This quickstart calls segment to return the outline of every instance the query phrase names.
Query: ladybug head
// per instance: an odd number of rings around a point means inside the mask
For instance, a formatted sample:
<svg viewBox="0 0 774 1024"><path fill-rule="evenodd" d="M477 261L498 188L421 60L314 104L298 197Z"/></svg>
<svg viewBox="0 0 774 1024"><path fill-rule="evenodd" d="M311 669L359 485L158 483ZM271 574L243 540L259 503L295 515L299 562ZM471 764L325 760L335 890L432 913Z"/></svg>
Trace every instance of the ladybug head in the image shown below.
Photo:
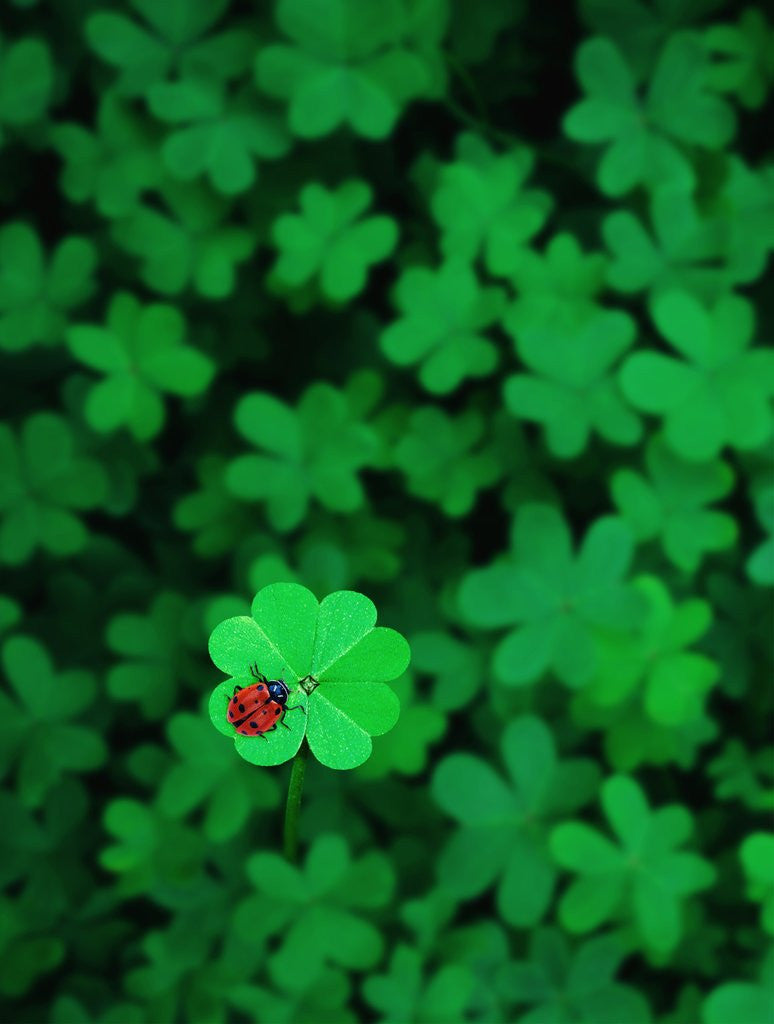
<svg viewBox="0 0 774 1024"><path fill-rule="evenodd" d="M282 680L273 680L268 683L268 689L272 699L283 706L286 703L289 692L287 685Z"/></svg>

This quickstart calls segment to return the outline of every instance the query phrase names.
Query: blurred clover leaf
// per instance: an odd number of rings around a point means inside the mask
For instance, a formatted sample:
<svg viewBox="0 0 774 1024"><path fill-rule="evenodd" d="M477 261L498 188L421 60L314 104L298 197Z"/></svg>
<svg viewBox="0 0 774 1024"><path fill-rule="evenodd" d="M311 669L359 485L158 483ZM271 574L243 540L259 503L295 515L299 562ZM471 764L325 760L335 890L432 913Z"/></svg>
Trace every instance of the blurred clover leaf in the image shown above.
<svg viewBox="0 0 774 1024"><path fill-rule="evenodd" d="M444 757L433 774L432 793L439 806L461 824L443 851L438 867L440 885L454 896L468 899L481 894L498 880L497 905L500 915L513 926L526 927L540 922L550 905L557 875L547 848L547 829L552 820L582 806L592 798L599 783L599 772L593 761L582 759L559 761L551 732L540 719L525 715L509 723L502 736L501 749L509 778L505 782L490 766L477 757L462 752Z"/></svg>
<svg viewBox="0 0 774 1024"><path fill-rule="evenodd" d="M147 95L149 88L172 73L217 72L226 77L230 74L239 73L248 68L251 43L250 35L240 31L224 31L208 37L204 35L217 23L228 6L228 0L200 0L194 5L178 1L159 5L150 0L130 0L128 5L143 19L140 23L125 14L107 10L99 10L89 15L85 22L85 33L91 49L120 72L114 86L121 95L132 96Z"/></svg>
<svg viewBox="0 0 774 1024"><path fill-rule="evenodd" d="M733 488L734 474L727 464L717 459L700 463L687 461L672 453L658 436L649 441L645 454L648 477L644 476L629 468L616 471L611 482L612 497L622 516L631 527L638 541L659 539L665 553L672 563L687 572L695 572L707 553L725 550L734 544L738 532L736 523L731 515L705 506L728 495Z"/></svg>
<svg viewBox="0 0 774 1024"><path fill-rule="evenodd" d="M622 54L610 39L599 37L581 43L576 60L577 73L588 96L566 113L564 130L572 139L589 143L610 143L598 169L597 180L602 192L619 197L641 183L649 187L664 183L691 186L694 174L679 144L719 149L734 135L735 119L729 104L706 89L706 56L699 41L685 32L672 35L662 51L644 99L639 98L634 77Z"/></svg>
<svg viewBox="0 0 774 1024"><path fill-rule="evenodd" d="M638 409L664 417L664 438L675 453L691 461L702 462L714 458L726 444L744 450L756 449L770 439L774 426L771 399L774 394L774 351L750 347L755 325L752 305L737 295L724 295L710 311L688 292L674 290L657 294L650 307L658 330L683 359L650 350L638 351L628 357L621 370L620 381L626 397Z"/></svg>
<svg viewBox="0 0 774 1024"><path fill-rule="evenodd" d="M774 833L755 832L747 836L741 845L739 853L748 883L748 897L761 903L761 923L765 931L774 935Z"/></svg>
<svg viewBox="0 0 774 1024"><path fill-rule="evenodd" d="M363 983L363 995L367 1003L381 1014L379 1020L383 1022L408 1021L459 1021L467 1019L466 1011L476 990L476 978L468 966L453 962L442 964L436 969L426 967L422 954L417 949L399 943L393 951L387 973L370 975Z"/></svg>
<svg viewBox="0 0 774 1024"><path fill-rule="evenodd" d="M433 706L443 711L458 710L467 706L485 682L486 671L485 660L481 651L457 637L439 630L427 630L411 634L412 663L415 671L434 676L431 701Z"/></svg>
<svg viewBox="0 0 774 1024"><path fill-rule="evenodd" d="M266 93L288 101L288 120L293 133L303 138L320 138L341 125L350 126L356 133L370 139L382 139L390 133L405 104L431 90L433 73L421 53L410 48L411 21L402 3L367 0L278 0L275 10L276 22L293 44L271 45L260 50L255 64L258 83Z"/></svg>
<svg viewBox="0 0 774 1024"><path fill-rule="evenodd" d="M398 231L394 218L381 215L362 218L372 199L372 189L364 181L352 179L344 182L338 188L330 190L315 182L304 185L299 198L301 214L285 214L276 219L272 227L272 237L280 253L272 270L273 277L287 286L298 287L318 277L321 290L326 297L335 302L345 302L360 293L365 286L369 267L390 255L397 243Z"/></svg>
<svg viewBox="0 0 774 1024"><path fill-rule="evenodd" d="M376 626L376 608L366 596L352 591L330 593L321 603L302 585L278 582L259 591L252 604L252 617L240 616L227 619L214 629L208 646L214 664L231 677L216 687L210 699L210 715L217 730L233 738L239 755L256 765L278 765L294 757L306 736L311 751L320 763L335 769L352 769L367 760L372 750L371 737L384 734L396 724L400 710L399 700L387 683L403 674L411 656L405 639L394 630ZM251 685L250 666L255 664L269 679L284 679L291 691L286 706L301 705L302 714L287 714L287 728L278 728L268 736L244 736L237 734L225 715L235 684Z"/></svg>
<svg viewBox="0 0 774 1024"><path fill-rule="evenodd" d="M528 960L514 960L499 970L495 984L511 1004L532 1004L533 1008L513 1018L518 1024L584 1024L648 1024L651 1018L647 1002L636 989L615 980L620 964L629 951L620 934L613 932L594 937L571 951L565 936L556 928L539 928L531 934Z"/></svg>
<svg viewBox="0 0 774 1024"><path fill-rule="evenodd" d="M112 617L106 632L106 643L108 648L125 659L110 669L107 675L107 690L115 700L138 702L145 719L156 720L165 717L175 705L180 685L190 674L190 661L183 637L184 620L187 606L181 595L169 590L156 595L146 614L124 613Z"/></svg>
<svg viewBox="0 0 774 1024"><path fill-rule="evenodd" d="M645 947L657 954L669 953L679 944L682 934L682 905L687 896L709 888L717 873L709 862L697 854L680 850L693 829L691 816L684 806L670 805L652 811L640 786L628 776L616 775L605 780L601 792L602 807L616 838L612 840L585 822L576 821L559 824L552 833L549 845L556 862L579 876L563 894L559 907L559 917L563 926L572 933L586 933L611 918L633 923Z"/></svg>
<svg viewBox="0 0 774 1024"><path fill-rule="evenodd" d="M192 533L192 548L201 557L212 557L232 550L238 538L245 535L251 525L251 518L243 505L235 500L225 488L223 480L227 462L223 457L213 455L204 457L197 463L196 470L199 488L181 497L173 509L173 520L178 529Z"/></svg>
<svg viewBox="0 0 774 1024"><path fill-rule="evenodd" d="M203 808L203 832L212 843L223 843L239 833L252 812L276 806L280 800L276 781L269 775L252 772L240 761L234 759L229 750L200 716L181 712L168 721L167 731L171 745L179 757L160 782L157 802L162 812L172 820L188 816L197 808Z"/></svg>
<svg viewBox="0 0 774 1024"><path fill-rule="evenodd" d="M768 537L756 547L747 560L746 565L747 574L754 582L762 586L774 586L774 483L765 483L755 489L753 496L754 505L757 517L761 525L768 532Z"/></svg>
<svg viewBox="0 0 774 1024"><path fill-rule="evenodd" d="M691 188L666 188L656 191L649 203L650 232L631 210L617 210L607 215L602 223L602 233L612 257L607 276L611 287L627 294L648 288L654 291L675 288L684 289L703 301L714 302L735 284L752 282L764 272L769 252L774 248L774 202L771 198L773 184L763 176L750 172L737 158L730 165L723 192L714 207L700 206Z"/></svg>
<svg viewBox="0 0 774 1024"><path fill-rule="evenodd" d="M459 606L466 620L481 628L515 627L495 649L493 668L495 676L508 686L524 686L534 682L550 669L568 686L575 688L589 684L597 669L597 631L629 631L638 621L642 610L641 599L625 578L634 550L631 532L622 521L613 517L600 517L589 529L577 555L573 554L569 528L560 511L550 505L524 504L513 521L510 555L485 568L473 570L464 578L459 593Z"/></svg>
<svg viewBox="0 0 774 1024"><path fill-rule="evenodd" d="M500 466L495 452L486 435L486 421L477 411L470 409L455 417L449 416L441 407L425 406L413 410L394 448L395 465L405 473L408 492L429 501L436 502L447 516L458 517L467 514L475 504L479 491L491 486L500 476Z"/></svg>
<svg viewBox="0 0 774 1024"><path fill-rule="evenodd" d="M643 596L645 609L635 635L618 638L612 635L600 637L598 648L598 672L593 682L579 697L581 704L587 700L606 708L622 702L637 688L641 688L644 710L654 722L667 727L676 727L702 718L706 696L720 677L720 665L702 653L687 649L705 635L712 621L711 605L696 597L676 604L662 581L651 575L635 578L633 586Z"/></svg>
<svg viewBox="0 0 774 1024"><path fill-rule="evenodd" d="M239 194L253 186L257 176L255 164L257 160L275 159L284 155L290 147L290 140L276 114L262 110L256 103L254 97L242 94L228 96L222 83L211 78L189 77L173 82L158 82L149 89L149 106L158 119L178 127L168 135L161 148L162 162L172 177L184 181L191 181L205 174L215 189L226 195Z"/></svg>
<svg viewBox="0 0 774 1024"><path fill-rule="evenodd" d="M431 205L434 218L442 230L441 249L445 257L471 261L482 252L486 267L494 275L507 276L517 265L523 247L543 226L551 206L550 196L545 191L522 188L533 168L534 158L532 151L522 145L503 155L494 154L484 141L470 134L464 134L458 138L455 161L441 167Z"/></svg>
<svg viewBox="0 0 774 1024"><path fill-rule="evenodd" d="M702 1024L770 1024L771 1018L772 994L774 990L774 953L770 951L764 956L760 970L760 978L758 982L737 980L726 981L713 989L706 997L702 1005Z"/></svg>
<svg viewBox="0 0 774 1024"><path fill-rule="evenodd" d="M236 407L234 419L239 432L262 452L238 456L227 467L225 479L228 490L240 499L266 502L267 516L273 528L283 531L293 529L305 518L310 499L314 498L325 507L336 512L353 512L363 505L364 491L358 475L360 470L376 461L377 439L373 430L354 416L344 394L326 383L313 383L303 392L295 411L269 393L254 392L242 397Z"/></svg>
<svg viewBox="0 0 774 1024"><path fill-rule="evenodd" d="M430 747L445 734L447 723L446 716L437 710L434 705L418 696L409 675L405 675L391 686L399 699L401 710L397 723L387 734L380 736L374 745L371 757L359 770L359 777L372 779L383 778L394 772L403 775L419 775L425 771L430 755Z"/></svg>
<svg viewBox="0 0 774 1024"><path fill-rule="evenodd" d="M54 69L48 45L40 39L29 37L6 42L0 36L0 146L4 140L4 127L22 127L33 123L42 117L51 99L54 83Z"/></svg>
<svg viewBox="0 0 774 1024"><path fill-rule="evenodd" d="M37 548L42 548L54 556L68 556L81 551L87 544L89 533L76 512L95 508L104 502L108 487L107 473L98 461L81 454L70 426L63 418L53 413L41 412L28 416L18 436L5 424L0 425L0 561L11 566L27 562Z"/></svg>
<svg viewBox="0 0 774 1024"><path fill-rule="evenodd" d="M393 893L395 878L390 860L382 852L372 851L354 860L345 839L336 834L325 834L315 839L308 850L303 867L294 867L275 854L267 852L255 853L246 862L247 875L256 891L243 896L234 916L234 929L240 937L252 943L273 936L277 937L276 951L267 958L268 975L287 992L303 987L323 972L327 965L333 964L352 970L364 970L374 967L381 957L384 945L380 930L362 913L386 906ZM294 963L303 963L303 970L295 972L287 968Z"/></svg>
<svg viewBox="0 0 774 1024"><path fill-rule="evenodd" d="M757 109L762 106L774 80L774 32L760 9L751 6L742 12L737 24L712 24L702 32L702 43L712 59L705 75L708 86L718 92L733 94L743 106L749 109Z"/></svg>
<svg viewBox="0 0 774 1024"><path fill-rule="evenodd" d="M226 221L228 207L225 201L195 185L177 182L174 187L166 187L162 193L169 210L161 213L157 205L140 205L124 218L115 221L111 232L117 244L141 260L139 276L150 288L164 295L178 295L190 285L206 299L225 299L235 289L237 265L249 257L256 245L257 240L253 232L233 221Z"/></svg>
<svg viewBox="0 0 774 1024"><path fill-rule="evenodd" d="M71 202L80 203L91 200L102 215L110 219L128 215L137 206L140 195L146 190L158 185L162 177L162 168L158 156L155 134L145 120L115 94L108 92L97 106L96 132L92 132L76 121L55 124L51 130L51 144L65 162L60 177L60 189Z"/></svg>
<svg viewBox="0 0 774 1024"><path fill-rule="evenodd" d="M774 811L774 750L769 745L752 754L740 740L730 739L725 742L722 752L707 765L707 775L715 781L713 786L715 797L720 800L740 800L749 810L760 811Z"/></svg>
<svg viewBox="0 0 774 1024"><path fill-rule="evenodd" d="M78 323L67 330L67 342L73 354L86 365L105 374L105 379L92 387L86 398L85 417L91 427L100 432L111 432L124 424L138 440L147 440L158 434L164 424L165 408L161 395L166 392L186 397L195 396L207 388L214 371L214 365L208 357L183 343L186 327L184 319L175 307L155 303L144 308L133 295L119 291L113 298L108 309L106 327Z"/></svg>
<svg viewBox="0 0 774 1024"><path fill-rule="evenodd" d="M462 262L447 262L437 272L426 267L413 267L403 272L395 287L395 301L403 316L388 326L381 335L381 348L391 361L401 366L421 364L418 374L420 382L427 390L436 394L447 394L457 389L465 379L487 376L494 370L498 360L497 345L480 332L497 321L502 311L504 297L501 288L482 287L472 269Z"/></svg>
<svg viewBox="0 0 774 1024"><path fill-rule="evenodd" d="M585 449L594 430L612 444L631 445L639 439L641 432L640 418L627 406L611 371L620 358L631 346L635 337L635 323L627 314L617 310L597 309L574 328L564 329L546 325L517 328L514 334L519 355L533 374L517 374L505 379L504 390L506 406L516 417L539 422L544 426L547 444L552 453L561 458L575 457Z"/></svg>
<svg viewBox="0 0 774 1024"><path fill-rule="evenodd" d="M7 639L2 648L2 663L11 692L0 692L0 763L4 775L16 763L16 781L19 797L23 804L33 807L40 806L53 786L67 774L94 771L102 766L107 756L107 748L99 732L83 721L83 712L95 702L97 690L93 674L79 670L56 672L47 651L38 641L28 636L17 635Z"/></svg>
<svg viewBox="0 0 774 1024"><path fill-rule="evenodd" d="M93 245L83 237L71 236L61 240L48 260L35 229L22 222L14 222L0 228L0 348L17 351L35 344L59 342L62 338L69 312L83 303L93 292L97 254Z"/></svg>

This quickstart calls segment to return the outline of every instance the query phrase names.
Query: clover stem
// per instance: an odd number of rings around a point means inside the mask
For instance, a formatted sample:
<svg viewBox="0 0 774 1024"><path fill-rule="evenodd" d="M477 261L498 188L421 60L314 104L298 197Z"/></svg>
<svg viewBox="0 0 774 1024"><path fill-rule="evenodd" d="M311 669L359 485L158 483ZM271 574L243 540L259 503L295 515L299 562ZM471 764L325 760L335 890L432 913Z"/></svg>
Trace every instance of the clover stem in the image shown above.
<svg viewBox="0 0 774 1024"><path fill-rule="evenodd" d="M303 789L308 749L308 742L304 739L294 759L289 782L284 825L284 856L291 863L295 863L297 859L298 847L298 820Z"/></svg>

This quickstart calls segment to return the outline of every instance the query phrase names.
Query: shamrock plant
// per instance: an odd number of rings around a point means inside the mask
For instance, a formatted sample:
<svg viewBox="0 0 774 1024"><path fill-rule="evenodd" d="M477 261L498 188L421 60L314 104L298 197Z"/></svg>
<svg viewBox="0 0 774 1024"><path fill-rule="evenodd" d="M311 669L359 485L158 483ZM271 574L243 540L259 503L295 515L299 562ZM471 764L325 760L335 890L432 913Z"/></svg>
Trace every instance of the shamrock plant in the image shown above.
<svg viewBox="0 0 774 1024"><path fill-rule="evenodd" d="M768 534L765 540L756 545L746 562L746 569L749 577L757 584L763 586L774 586L774 483L765 482L762 486L756 488L753 495L753 500L757 518L761 526Z"/></svg>
<svg viewBox="0 0 774 1024"><path fill-rule="evenodd" d="M395 247L398 233L396 223L392 218L380 215L361 218L372 200L372 190L362 180L348 180L332 191L316 183L307 184L302 190L299 199L301 215L285 214L273 223L272 237L280 253L272 271L273 277L281 284L296 288L318 277L322 293L332 301L341 302L354 298L365 287L369 266L385 259Z"/></svg>
<svg viewBox="0 0 774 1024"><path fill-rule="evenodd" d="M508 686L524 686L534 682L550 669L567 685L576 689L592 681L598 664L598 630L626 632L636 625L642 610L641 600L625 578L634 551L631 532L622 521L609 516L599 519L590 528L576 557L566 522L556 507L528 503L521 507L513 523L511 554L487 567L470 572L463 581L459 593L459 606L467 622L486 628L514 627L495 649L493 665L494 675Z"/></svg>
<svg viewBox="0 0 774 1024"><path fill-rule="evenodd" d="M93 276L97 260L96 250L90 242L78 236L67 237L58 244L48 260L35 229L22 222L14 222L0 229L0 348L17 351L35 344L57 342L61 340L69 312L85 302L94 290Z"/></svg>
<svg viewBox="0 0 774 1024"><path fill-rule="evenodd" d="M311 8L308 0L278 0L275 9L277 23L290 42L267 46L259 52L256 61L256 79L262 91L287 101L289 126L294 134L306 138L320 138L342 125L350 126L356 133L370 139L381 139L389 133L406 103L432 90L434 69L426 54L414 49L411 43L411 22L404 4L388 3L376 7L357 0L314 0ZM443 29L443 17L436 18L439 39ZM425 18L423 35L431 27Z"/></svg>
<svg viewBox="0 0 774 1024"><path fill-rule="evenodd" d="M673 453L657 435L648 444L645 454L648 477L630 469L621 469L614 474L611 483L612 497L622 516L631 527L638 541L658 539L670 561L686 572L696 571L707 553L724 550L734 544L738 531L734 520L729 514L706 506L726 496L732 490L734 477L729 465L717 459L705 462L686 461Z"/></svg>
<svg viewBox="0 0 774 1024"><path fill-rule="evenodd" d="M86 399L85 417L96 431L111 432L124 424L138 440L147 440L159 432L165 420L165 408L161 395L165 392L190 397L205 391L215 369L208 357L184 343L185 321L176 308L161 304L152 304L143 308L134 296L121 292L114 296L108 309L106 327L84 324L72 326L67 333L68 346L79 360L106 375L106 379L92 387Z"/></svg>
<svg viewBox="0 0 774 1024"><path fill-rule="evenodd" d="M735 122L732 110L724 100L706 89L706 56L699 42L689 34L674 34L663 50L644 99L639 98L635 80L623 56L611 40L599 37L585 42L577 52L578 75L588 96L569 111L564 120L565 131L571 138L588 143L608 142L609 146L599 166L597 178L600 188L609 195L620 196L640 183L651 187L659 183L692 185L694 173L680 145L696 145L712 149L721 148L733 135Z"/></svg>
<svg viewBox="0 0 774 1024"><path fill-rule="evenodd" d="M740 856L748 884L748 894L750 898L761 903L761 922L764 928L769 934L774 935L774 833L755 832L747 836L740 848Z"/></svg>
<svg viewBox="0 0 774 1024"><path fill-rule="evenodd" d="M657 954L669 953L680 942L682 935L682 906L687 896L708 889L717 875L711 864L699 855L680 850L692 831L692 817L683 806L671 805L652 810L639 785L626 775L609 777L602 786L601 800L605 815L615 835L615 841L584 822L569 822L558 825L551 834L550 845L553 856L558 864L579 876L564 893L559 906L560 921L572 933L584 933L611 919L632 922L646 948Z"/></svg>
<svg viewBox="0 0 774 1024"><path fill-rule="evenodd" d="M0 36L0 147L5 140L5 129L26 126L38 120L45 112L51 99L54 85L54 69L49 48L44 41L31 37L6 42Z"/></svg>
<svg viewBox="0 0 774 1024"><path fill-rule="evenodd" d="M239 432L259 449L261 453L238 456L228 466L225 479L228 489L240 499L265 501L269 521L277 530L290 530L302 522L312 497L331 510L341 512L354 511L363 504L364 492L358 473L376 459L377 437L370 427L356 419L343 393L324 383L315 383L308 387L293 410L271 395L258 392L247 394L236 404L235 421Z"/></svg>
<svg viewBox="0 0 774 1024"><path fill-rule="evenodd" d="M737 24L713 24L703 32L702 41L712 60L706 74L707 83L714 91L734 95L743 106L750 109L756 109L762 106L774 81L774 30L760 9L750 7L743 11Z"/></svg>
<svg viewBox="0 0 774 1024"><path fill-rule="evenodd" d="M297 583L275 583L260 590L252 603L251 616L235 616L220 623L211 634L209 648L213 663L231 678L215 687L208 706L214 726L233 740L238 754L255 765L278 765L295 758L288 799L286 851L292 855L307 747L320 763L334 769L352 769L366 761L372 752L372 737L384 734L396 724L400 710L399 698L386 683L401 676L408 664L410 653L406 640L392 628L376 627L376 608L366 596L352 591L336 591L319 603L311 592ZM270 734L240 735L227 715L237 687L255 685L257 673L271 680L283 680L289 691L284 712Z"/></svg>
<svg viewBox="0 0 774 1024"><path fill-rule="evenodd" d="M652 303L652 314L659 331L683 359L650 350L638 351L628 357L621 370L620 379L624 393L636 408L663 417L665 440L678 456L698 463L714 458L726 444L744 450L756 449L769 440L774 430L774 413L770 402L774 394L774 351L751 347L755 324L752 305L737 295L724 295L710 311L688 293L675 290L657 294Z"/></svg>
<svg viewBox="0 0 774 1024"><path fill-rule="evenodd" d="M539 928L530 936L529 959L510 962L498 972L495 985L517 1004L530 1004L533 1008L518 1017L519 1024L604 1024L648 1024L651 1019L648 1004L637 990L615 979L621 963L627 956L627 943L620 932L610 932L590 939L572 951L564 935L555 928Z"/></svg>
<svg viewBox="0 0 774 1024"><path fill-rule="evenodd" d="M176 127L170 132L160 150L165 169L175 178L188 182L205 174L215 189L228 196L247 191L253 184L257 176L256 161L282 157L290 147L290 140L276 114L261 109L250 94L227 95L224 85L212 77L194 76L173 82L157 82L149 91L149 106L158 119Z"/></svg>
<svg viewBox="0 0 774 1024"><path fill-rule="evenodd" d="M68 423L55 413L41 412L28 416L17 436L6 424L0 424L0 562L17 566L26 562L38 547L55 556L68 556L82 550L87 543L88 532L77 512L98 507L106 500L108 480L104 467L96 460L80 452Z"/></svg>
<svg viewBox="0 0 774 1024"><path fill-rule="evenodd" d="M433 214L443 233L441 247L444 255L472 260L481 252L488 270L495 275L506 276L515 268L525 245L543 226L551 205L550 197L544 191L522 188L532 169L535 158L529 149L521 147L502 155L495 155L483 140L467 134L458 138L456 160L441 167L432 201Z"/></svg>
<svg viewBox="0 0 774 1024"><path fill-rule="evenodd" d="M492 372L498 361L497 346L482 332L497 320L502 310L504 296L500 288L481 287L473 270L462 261L444 263L436 272L426 267L412 267L402 274L395 288L395 300L403 316L386 328L381 337L381 347L390 360L401 366L420 364L419 380L426 389L436 394L445 394L456 390L465 379L486 376Z"/></svg>
<svg viewBox="0 0 774 1024"><path fill-rule="evenodd" d="M428 970L419 951L401 943L393 951L387 973L370 975L363 984L363 994L368 1004L381 1013L383 1022L417 1020L427 1021L464 1020L475 989L475 976L465 964L449 963L436 970Z"/></svg>
<svg viewBox="0 0 774 1024"><path fill-rule="evenodd" d="M550 822L590 801L599 782L597 768L591 761L580 759L559 761L551 734L540 718L524 716L509 723L503 734L501 747L509 778L506 783L490 766L472 755L461 753L446 757L435 770L432 787L436 802L461 824L441 856L438 870L442 886L456 897L476 897L498 880L497 905L502 916L512 925L526 927L541 921L550 903L556 881L556 872L547 848L547 830Z"/></svg>

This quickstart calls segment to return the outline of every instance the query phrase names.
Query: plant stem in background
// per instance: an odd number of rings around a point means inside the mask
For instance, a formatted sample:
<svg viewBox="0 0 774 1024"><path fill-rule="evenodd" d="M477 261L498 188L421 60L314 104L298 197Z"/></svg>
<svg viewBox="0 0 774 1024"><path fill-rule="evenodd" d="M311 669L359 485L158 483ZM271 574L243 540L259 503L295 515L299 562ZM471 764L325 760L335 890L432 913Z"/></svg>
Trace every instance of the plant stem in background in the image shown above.
<svg viewBox="0 0 774 1024"><path fill-rule="evenodd" d="M308 745L305 738L293 761L288 790L284 826L284 854L289 863L295 863L297 859L298 847L298 819L303 788L308 750Z"/></svg>

